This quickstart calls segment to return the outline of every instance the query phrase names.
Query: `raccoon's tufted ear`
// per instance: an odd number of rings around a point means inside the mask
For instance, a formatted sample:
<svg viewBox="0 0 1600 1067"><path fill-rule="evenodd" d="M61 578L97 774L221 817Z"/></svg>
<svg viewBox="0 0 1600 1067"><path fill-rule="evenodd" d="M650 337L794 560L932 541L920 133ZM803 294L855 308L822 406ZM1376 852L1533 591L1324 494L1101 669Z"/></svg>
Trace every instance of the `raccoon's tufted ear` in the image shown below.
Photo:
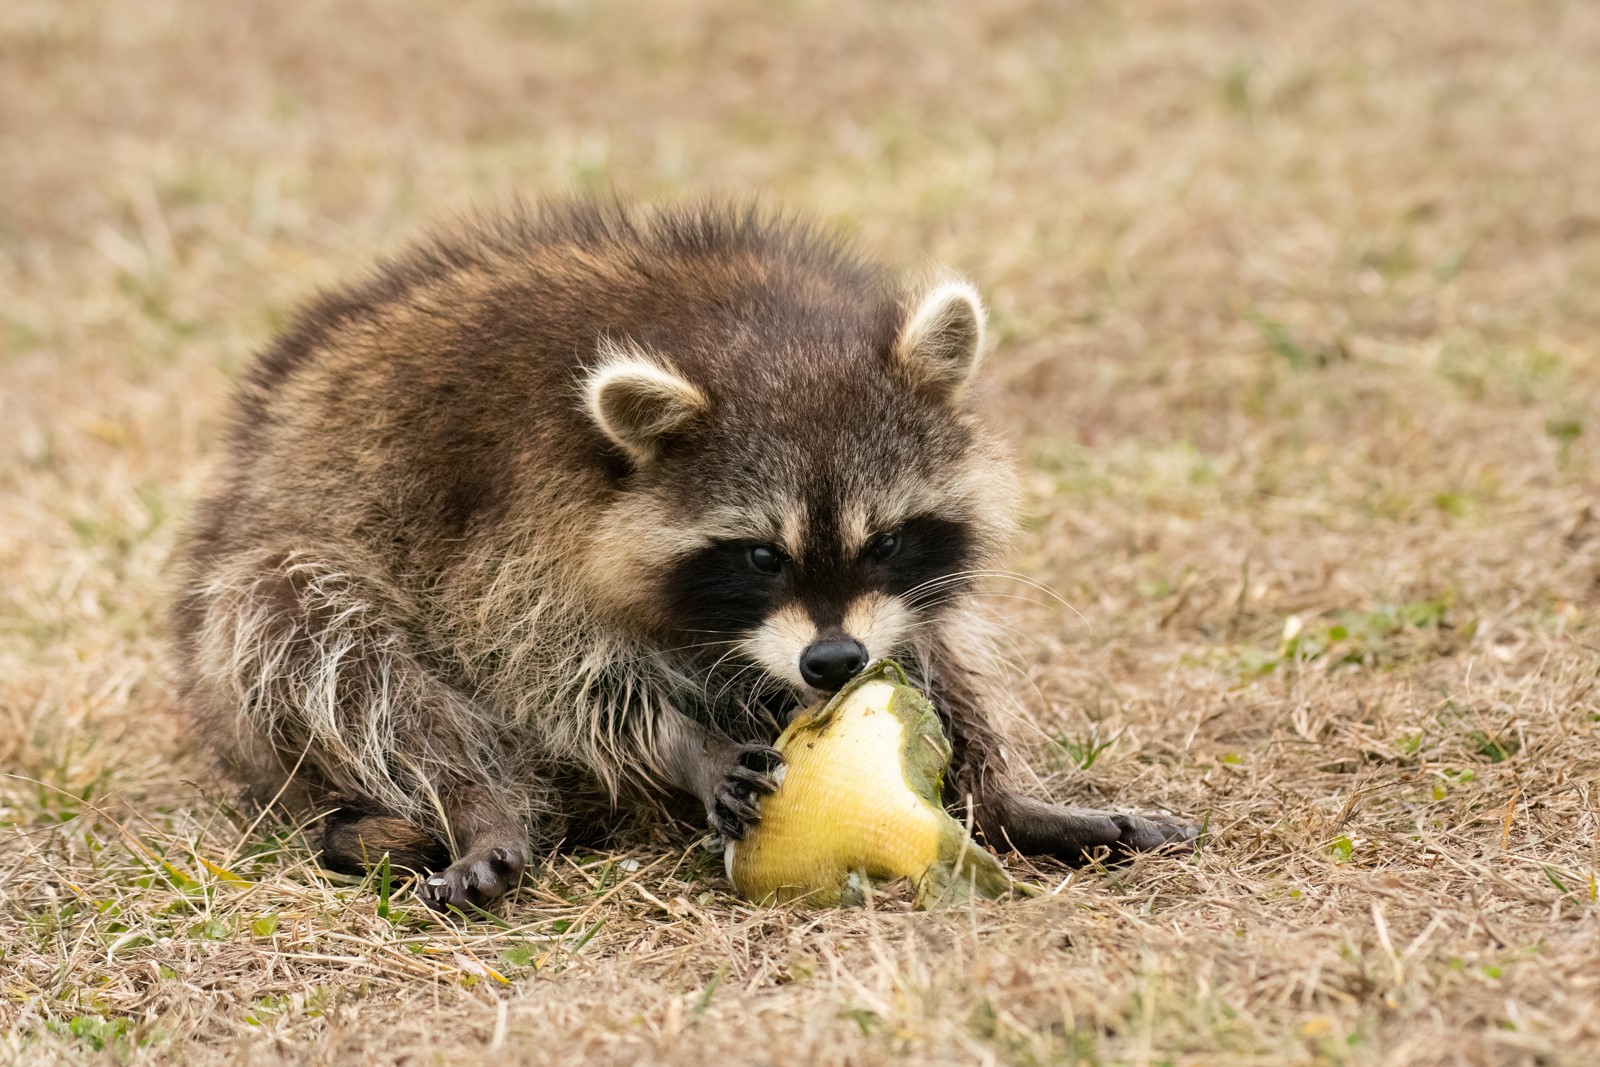
<svg viewBox="0 0 1600 1067"><path fill-rule="evenodd" d="M658 459L668 438L685 431L710 408L705 394L667 365L633 347L604 342L601 348L601 361L589 375L585 385L586 406L595 424L639 466L646 466Z"/></svg>
<svg viewBox="0 0 1600 1067"><path fill-rule="evenodd" d="M960 279L947 279L937 283L923 293L906 319L895 344L894 357L916 385L931 387L950 397L957 397L972 379L982 355L985 334L983 305L975 287Z"/></svg>

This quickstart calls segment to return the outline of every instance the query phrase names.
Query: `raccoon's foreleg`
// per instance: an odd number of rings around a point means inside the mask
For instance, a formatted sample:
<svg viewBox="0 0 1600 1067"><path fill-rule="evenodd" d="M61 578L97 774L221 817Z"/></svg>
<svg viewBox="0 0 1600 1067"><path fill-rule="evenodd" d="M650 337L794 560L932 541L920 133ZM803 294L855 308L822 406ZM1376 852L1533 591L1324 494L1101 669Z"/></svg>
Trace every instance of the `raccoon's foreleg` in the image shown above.
<svg viewBox="0 0 1600 1067"><path fill-rule="evenodd" d="M1144 816L1052 804L1023 795L1014 784L1000 734L989 713L977 673L946 647L936 647L929 659L927 680L952 746L952 758L945 782L945 804L958 819L970 812L979 831L992 847L1033 855L1048 855L1073 864L1084 862L1096 850L1106 848L1114 858L1176 842L1193 841L1199 830L1193 823L1162 815Z"/></svg>
<svg viewBox="0 0 1600 1067"><path fill-rule="evenodd" d="M778 787L774 774L784 761L774 748L763 744L737 742L714 732L673 708L658 712L655 735L660 747L656 755L668 784L699 799L704 804L710 829L728 839L741 839L760 818L759 801Z"/></svg>
<svg viewBox="0 0 1600 1067"><path fill-rule="evenodd" d="M421 662L398 595L361 576L360 570L301 555L275 554L218 562L191 596L189 617L204 621L189 636L192 692L204 693L218 736L257 796L266 797L291 787L316 806L338 805L342 810L324 827L329 864L351 868L375 861L383 854L430 862L443 850L426 843L451 841L458 850L450 867L424 883L424 897L436 907L485 904L514 887L529 859L528 792L508 782L508 755L498 723L484 708Z"/></svg>

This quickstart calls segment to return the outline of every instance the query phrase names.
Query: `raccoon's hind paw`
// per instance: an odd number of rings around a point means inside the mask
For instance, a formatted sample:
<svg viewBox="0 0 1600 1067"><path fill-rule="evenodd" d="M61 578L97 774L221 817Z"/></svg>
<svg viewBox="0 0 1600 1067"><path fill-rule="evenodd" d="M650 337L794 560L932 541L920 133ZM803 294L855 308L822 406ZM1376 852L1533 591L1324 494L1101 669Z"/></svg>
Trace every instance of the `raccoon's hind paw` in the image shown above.
<svg viewBox="0 0 1600 1067"><path fill-rule="evenodd" d="M1163 815L1134 815L1117 813L1112 816L1120 831L1118 842L1113 849L1113 855L1120 855L1130 851L1150 851L1170 845L1192 845L1198 838L1200 827L1196 824L1180 818Z"/></svg>
<svg viewBox="0 0 1600 1067"><path fill-rule="evenodd" d="M515 889L527 865L527 854L522 847L497 846L473 851L462 857L441 873L429 876L419 889L423 899L434 910L482 908Z"/></svg>
<svg viewBox="0 0 1600 1067"><path fill-rule="evenodd" d="M741 744L730 748L727 765L707 802L709 825L714 832L729 840L741 840L760 819L759 800L777 788L784 759L773 747L756 744Z"/></svg>
<svg viewBox="0 0 1600 1067"><path fill-rule="evenodd" d="M1189 821L1165 815L1137 815L1054 805L1011 793L990 806L991 816L979 819L987 841L1001 850L1008 846L1023 854L1052 856L1072 865L1084 864L1100 855L1114 862L1126 860L1135 853L1168 847L1193 846L1200 828Z"/></svg>

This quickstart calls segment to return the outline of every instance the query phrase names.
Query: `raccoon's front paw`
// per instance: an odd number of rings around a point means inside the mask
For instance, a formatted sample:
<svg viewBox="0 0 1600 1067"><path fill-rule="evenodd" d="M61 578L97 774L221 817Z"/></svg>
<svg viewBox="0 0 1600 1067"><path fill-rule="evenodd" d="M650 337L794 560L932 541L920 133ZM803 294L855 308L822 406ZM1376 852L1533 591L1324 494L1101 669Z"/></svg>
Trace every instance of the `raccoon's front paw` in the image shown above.
<svg viewBox="0 0 1600 1067"><path fill-rule="evenodd" d="M779 779L778 774L785 761L777 750L765 745L745 744L731 747L724 770L706 801L709 825L714 832L729 840L741 840L760 818L759 800L777 788Z"/></svg>
<svg viewBox="0 0 1600 1067"><path fill-rule="evenodd" d="M429 876L420 887L423 900L435 910L482 908L508 893L518 884L527 864L527 852L521 847L498 846L473 851L455 862L442 873Z"/></svg>

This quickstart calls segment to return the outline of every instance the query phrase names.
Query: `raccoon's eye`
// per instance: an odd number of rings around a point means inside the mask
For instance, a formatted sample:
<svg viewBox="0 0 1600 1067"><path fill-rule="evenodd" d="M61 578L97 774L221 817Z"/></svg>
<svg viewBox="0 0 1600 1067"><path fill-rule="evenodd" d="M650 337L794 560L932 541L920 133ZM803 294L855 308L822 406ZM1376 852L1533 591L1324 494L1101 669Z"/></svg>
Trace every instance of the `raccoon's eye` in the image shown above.
<svg viewBox="0 0 1600 1067"><path fill-rule="evenodd" d="M869 543L866 553L869 559L875 562L884 562L896 554L901 546L901 538L899 534L894 532L880 534Z"/></svg>
<svg viewBox="0 0 1600 1067"><path fill-rule="evenodd" d="M749 548L747 555L750 565L756 570L764 573L775 574L781 570L784 560L784 555L777 547L769 545L756 545Z"/></svg>

